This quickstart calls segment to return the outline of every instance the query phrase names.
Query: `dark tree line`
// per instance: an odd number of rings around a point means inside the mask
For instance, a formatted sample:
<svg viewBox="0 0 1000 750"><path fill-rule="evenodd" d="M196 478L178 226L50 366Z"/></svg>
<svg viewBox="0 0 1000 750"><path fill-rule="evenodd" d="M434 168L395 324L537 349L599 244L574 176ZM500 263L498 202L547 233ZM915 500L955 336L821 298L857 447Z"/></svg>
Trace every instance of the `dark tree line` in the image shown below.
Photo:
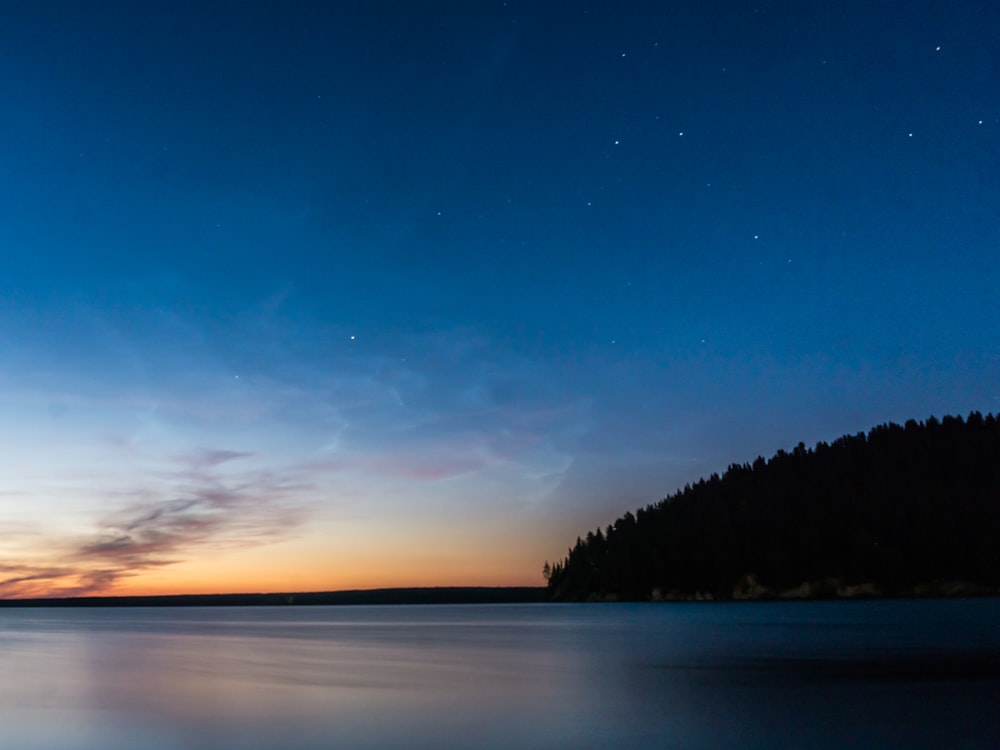
<svg viewBox="0 0 1000 750"><path fill-rule="evenodd" d="M813 595L866 584L885 595L910 593L931 582L954 581L1000 591L1000 418L975 412L966 419L954 417L885 425L810 448L801 443L790 453L780 450L769 460L759 457L751 464L732 464L722 476L715 474L633 514L627 513L606 528L579 538L564 560L545 567L550 600L616 599L641 600L659 596L729 598L752 580L772 595L811 583Z"/></svg>

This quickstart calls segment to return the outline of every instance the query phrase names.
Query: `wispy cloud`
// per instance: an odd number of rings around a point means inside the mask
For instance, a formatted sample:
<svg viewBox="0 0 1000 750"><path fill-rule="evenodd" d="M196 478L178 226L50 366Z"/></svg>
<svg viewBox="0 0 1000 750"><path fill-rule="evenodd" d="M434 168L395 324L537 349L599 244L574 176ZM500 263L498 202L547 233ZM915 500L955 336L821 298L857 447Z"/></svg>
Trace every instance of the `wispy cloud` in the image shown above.
<svg viewBox="0 0 1000 750"><path fill-rule="evenodd" d="M253 452L225 450L202 449L180 459L189 462L192 468L199 469L205 469L214 467L237 459L253 457Z"/></svg>
<svg viewBox="0 0 1000 750"><path fill-rule="evenodd" d="M289 536L302 521L307 509L301 498L313 489L309 483L272 471L256 470L221 472L219 468L252 454L222 450L202 450L178 460L176 470L169 471L155 490L144 488L127 494L132 498L96 522L94 532L77 539L47 539L48 548L63 550L52 564L10 561L0 566L0 597L73 596L114 592L115 584L148 570L189 560L208 549L230 549L268 543Z"/></svg>
<svg viewBox="0 0 1000 750"><path fill-rule="evenodd" d="M49 566L15 562L0 564L0 595L4 598L22 598L36 596L60 595L58 592L63 590L67 583L73 581L76 577L77 572L72 566Z"/></svg>
<svg viewBox="0 0 1000 750"><path fill-rule="evenodd" d="M364 516L372 521L417 513L426 501L477 513L483 498L499 492L528 504L545 499L571 465L583 433L589 431L592 411L585 381L558 375L559 364L546 363L466 328L353 338L329 326L315 329L306 340L275 336L235 338L260 343L263 349L194 361L180 373L167 361L161 373L155 351L142 371L150 377L111 382L60 378L20 383L15 408L42 412L57 393L66 413L47 417L23 453L8 453L10 491L25 487L49 507L28 510L28 498L17 498L17 506L42 525L41 515L72 508L73 515L58 516L27 547L4 554L19 566L0 581L0 597L110 593L152 571L204 558L222 550L254 546L308 531L300 527L307 514ZM62 441L58 455L41 442L54 434ZM210 447L190 449L192 434ZM55 531L72 525L75 536ZM90 522L79 533L81 515Z"/></svg>

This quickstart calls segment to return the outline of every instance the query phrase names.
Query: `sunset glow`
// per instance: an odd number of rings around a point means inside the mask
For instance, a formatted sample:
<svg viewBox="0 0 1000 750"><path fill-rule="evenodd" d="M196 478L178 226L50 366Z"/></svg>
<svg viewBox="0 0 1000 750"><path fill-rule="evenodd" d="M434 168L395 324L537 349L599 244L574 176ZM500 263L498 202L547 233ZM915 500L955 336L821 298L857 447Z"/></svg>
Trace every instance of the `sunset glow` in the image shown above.
<svg viewBox="0 0 1000 750"><path fill-rule="evenodd" d="M700 3L344 2L102 2L6 2L0 30L0 79L7 83L0 146L0 597L291 591L446 585L542 585L542 564L563 557L577 536L736 462L895 421L1000 409L997 54L995 9L973 21L950 9L900 14L866 5L708 9Z"/></svg>

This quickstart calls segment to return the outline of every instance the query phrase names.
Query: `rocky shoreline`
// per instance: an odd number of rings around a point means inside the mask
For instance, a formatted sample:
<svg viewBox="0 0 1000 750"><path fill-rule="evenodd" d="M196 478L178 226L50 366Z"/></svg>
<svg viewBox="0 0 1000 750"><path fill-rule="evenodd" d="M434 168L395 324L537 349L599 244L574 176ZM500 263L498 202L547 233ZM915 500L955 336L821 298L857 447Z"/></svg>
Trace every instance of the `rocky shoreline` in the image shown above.
<svg viewBox="0 0 1000 750"><path fill-rule="evenodd" d="M871 582L848 584L834 578L802 583L794 587L782 589L775 589L760 584L754 575L746 575L738 582L729 596L719 596L710 592L690 592L652 590L649 601L770 601L793 600L835 599L951 598L993 596L1000 596L1000 590L965 581L936 580L892 590L883 589Z"/></svg>

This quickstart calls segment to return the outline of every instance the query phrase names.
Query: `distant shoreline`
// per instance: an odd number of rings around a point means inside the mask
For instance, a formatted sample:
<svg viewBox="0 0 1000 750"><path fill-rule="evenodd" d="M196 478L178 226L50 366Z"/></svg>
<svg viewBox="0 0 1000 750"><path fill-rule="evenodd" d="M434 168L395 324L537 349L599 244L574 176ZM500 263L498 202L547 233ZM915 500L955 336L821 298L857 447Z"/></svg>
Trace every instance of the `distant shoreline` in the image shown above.
<svg viewBox="0 0 1000 750"><path fill-rule="evenodd" d="M0 599L0 608L78 608L268 606L334 606L423 605L564 603L546 599L546 587L425 587L335 591L327 592L199 594ZM953 584L919 587L907 593L884 594L860 586L861 591L813 593L805 596L770 592L716 599L709 594L684 595L674 592L644 600L633 600L594 596L577 603L632 603L645 601L655 603L720 602L793 602L973 598L1000 597L1000 591Z"/></svg>
<svg viewBox="0 0 1000 750"><path fill-rule="evenodd" d="M441 604L476 604L539 603L545 601L545 587L428 587L424 588L393 588L323 592L206 594L155 595L151 596L111 596L11 599L0 600L0 608L54 607L61 608L230 606L346 605Z"/></svg>

